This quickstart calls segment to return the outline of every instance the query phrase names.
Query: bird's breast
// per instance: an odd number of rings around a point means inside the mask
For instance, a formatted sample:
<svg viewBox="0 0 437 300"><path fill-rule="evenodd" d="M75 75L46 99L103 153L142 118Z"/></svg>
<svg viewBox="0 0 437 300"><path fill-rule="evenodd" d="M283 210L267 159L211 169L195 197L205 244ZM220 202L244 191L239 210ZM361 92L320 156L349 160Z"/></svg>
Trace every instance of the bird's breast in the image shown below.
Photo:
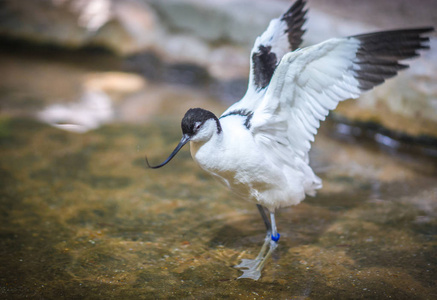
<svg viewBox="0 0 437 300"><path fill-rule="evenodd" d="M214 172L218 168L222 168L221 164L223 163L223 152L220 151L209 142L205 143L201 142L194 142L190 141L190 152L193 159L201 168L209 172Z"/></svg>

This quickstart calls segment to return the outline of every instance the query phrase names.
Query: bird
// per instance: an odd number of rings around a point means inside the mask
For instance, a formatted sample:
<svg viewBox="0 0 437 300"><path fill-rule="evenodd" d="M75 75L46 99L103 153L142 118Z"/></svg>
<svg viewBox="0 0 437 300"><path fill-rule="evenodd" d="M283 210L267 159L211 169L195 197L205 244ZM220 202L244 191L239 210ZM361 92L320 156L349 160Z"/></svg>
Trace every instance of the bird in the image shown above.
<svg viewBox="0 0 437 300"><path fill-rule="evenodd" d="M191 108L185 114L181 122L182 138L174 150L165 161L157 165L150 165L146 155L147 167L154 169L161 168L173 159L183 146L189 143L192 158L201 168L224 184L238 197L255 203L266 227L266 236L260 252L255 259L244 259L236 267L244 273L238 278L259 279L264 265L277 247L280 238L275 221L275 213L278 209L299 204L307 196L315 196L318 189L322 188L322 181L309 166L309 150L320 125L330 111L335 109L340 101L358 98L362 93L372 89L408 66L400 61L418 56L420 50L429 48L427 33L434 31L433 27L411 28L376 32L337 38L332 38L318 44L300 48L308 11L305 0L296 0L286 12L270 22L265 32L256 39L250 55L250 68L248 88L242 99L232 105L219 117L207 110L200 108Z"/></svg>

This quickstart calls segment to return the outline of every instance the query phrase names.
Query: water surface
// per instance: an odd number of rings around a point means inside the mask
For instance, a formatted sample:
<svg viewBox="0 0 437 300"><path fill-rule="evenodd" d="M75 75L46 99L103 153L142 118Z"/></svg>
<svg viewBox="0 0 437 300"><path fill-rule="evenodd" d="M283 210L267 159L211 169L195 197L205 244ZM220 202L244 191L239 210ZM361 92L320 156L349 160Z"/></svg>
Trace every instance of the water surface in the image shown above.
<svg viewBox="0 0 437 300"><path fill-rule="evenodd" d="M128 99L120 98L115 106L117 118L97 129L80 134L60 130L36 120L32 113L55 101L58 90L54 88L36 95L40 85L36 82L32 89L2 88L2 111L0 118L0 293L2 299L34 298L55 299L117 299L130 297L136 299L341 299L433 299L437 297L436 276L437 190L436 159L396 153L375 144L340 138L327 129L319 134L312 150L312 163L325 185L316 197L307 199L297 206L281 210L277 218L278 228L282 236L279 247L258 281L235 279L242 273L233 267L243 258L255 257L265 237L264 226L254 204L237 199L196 166L185 148L167 167L157 170L146 169L144 158L146 152L151 162L159 162L171 152L180 138L180 118L185 110L193 105L213 108L216 113L225 108L203 93L176 86L149 84ZM70 82L78 82L89 70L69 65L54 65L44 61L48 76L63 73L52 70L74 70ZM148 112L148 118L127 117L127 112ZM150 94L160 99L160 105L151 107ZM27 72L16 63L12 68L22 75ZM158 90L165 94L165 101L158 97Z"/></svg>

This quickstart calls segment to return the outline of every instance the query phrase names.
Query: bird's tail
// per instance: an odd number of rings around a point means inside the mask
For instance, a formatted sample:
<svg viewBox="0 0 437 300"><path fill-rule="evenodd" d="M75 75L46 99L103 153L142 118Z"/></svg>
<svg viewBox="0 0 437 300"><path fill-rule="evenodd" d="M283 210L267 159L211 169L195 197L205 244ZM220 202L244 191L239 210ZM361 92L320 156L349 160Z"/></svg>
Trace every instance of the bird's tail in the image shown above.
<svg viewBox="0 0 437 300"><path fill-rule="evenodd" d="M304 181L305 194L309 196L315 196L317 191L317 190L322 188L322 179L317 176L309 165L305 165L305 167L303 171L304 172L305 182Z"/></svg>

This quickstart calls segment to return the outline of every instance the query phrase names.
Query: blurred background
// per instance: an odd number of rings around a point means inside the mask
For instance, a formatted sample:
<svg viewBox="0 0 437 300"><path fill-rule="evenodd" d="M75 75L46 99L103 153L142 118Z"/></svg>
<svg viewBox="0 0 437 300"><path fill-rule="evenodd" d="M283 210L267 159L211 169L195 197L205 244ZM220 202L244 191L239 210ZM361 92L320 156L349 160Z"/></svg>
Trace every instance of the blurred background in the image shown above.
<svg viewBox="0 0 437 300"><path fill-rule="evenodd" d="M39 116L41 120L54 124L65 123L79 125L67 127L72 130L86 130L87 126L95 127L97 122L118 118L125 120L146 120L148 116L158 114L159 93L150 82L174 83L201 89L227 105L236 101L244 94L247 84L250 50L254 40L266 27L271 19L278 16L289 7L291 1L231 0L167 0L49 0L19 1L5 0L0 3L0 26L2 78L0 100L2 113L24 113L43 111ZM357 101L344 102L335 115L343 121L369 122L399 139L405 134L417 138L417 142L428 144L425 136L435 139L437 135L437 45L434 33L430 51L422 51L420 60L415 60L410 69ZM329 1L313 0L307 5L310 9L304 46L320 42L331 37L351 35L376 30L421 26L431 26L437 23L436 1L422 0L413 3L406 0L361 1L343 0ZM69 115L68 111L81 106L57 107L44 110L47 105L59 102L98 105L94 112L79 111L84 117ZM183 106L177 113L183 113L187 105ZM83 129L80 122L90 122Z"/></svg>
<svg viewBox="0 0 437 300"><path fill-rule="evenodd" d="M343 102L322 126L310 153L313 169L323 180L323 187L315 198L308 198L297 206L280 210L277 220L282 239L279 247L259 281L234 280L241 272L233 268L241 259L255 257L265 236L265 228L253 203L239 201L196 166L186 148L165 168L153 171L146 169L144 155L154 164L166 158L180 139L180 119L190 107L202 107L219 115L246 92L249 67L249 54L255 38L264 31L271 19L279 16L290 7L290 0L0 0L0 299L40 298L49 299L222 299L434 299L436 294L437 173L437 34L431 33L430 50L421 52L419 58L409 61L410 68L357 100ZM399 28L437 25L437 0L310 0L304 47L334 37Z"/></svg>

